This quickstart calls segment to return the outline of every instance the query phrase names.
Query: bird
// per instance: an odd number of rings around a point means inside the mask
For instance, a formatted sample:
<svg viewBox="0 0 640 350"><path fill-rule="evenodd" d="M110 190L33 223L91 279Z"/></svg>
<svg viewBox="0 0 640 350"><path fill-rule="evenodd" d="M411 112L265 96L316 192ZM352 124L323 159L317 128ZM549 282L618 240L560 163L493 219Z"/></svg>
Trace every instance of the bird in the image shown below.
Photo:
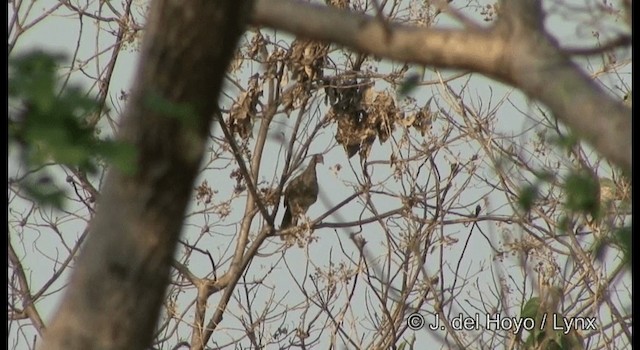
<svg viewBox="0 0 640 350"><path fill-rule="evenodd" d="M312 158L306 169L298 176L291 181L284 192L284 202L285 210L280 229L286 229L296 225L299 216L306 213L310 206L316 202L319 190L318 185L316 171L316 165L325 163L321 154L315 154Z"/></svg>

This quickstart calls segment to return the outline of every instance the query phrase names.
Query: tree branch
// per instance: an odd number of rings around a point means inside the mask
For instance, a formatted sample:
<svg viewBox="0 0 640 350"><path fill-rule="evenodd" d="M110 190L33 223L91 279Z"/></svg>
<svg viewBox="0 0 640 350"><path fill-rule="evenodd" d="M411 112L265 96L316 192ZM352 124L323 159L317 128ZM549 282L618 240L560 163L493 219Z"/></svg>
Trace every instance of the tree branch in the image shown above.
<svg viewBox="0 0 640 350"><path fill-rule="evenodd" d="M397 61L450 69L472 70L520 89L531 98L538 100L549 108L558 119L562 121L592 145L604 156L627 172L631 172L631 110L609 95L586 75L557 45L541 28L543 14L534 1L526 0L501 2L501 19L490 29L466 29L458 30L425 28L389 22L392 33L390 37L385 34L385 28L375 17L318 5L288 0L256 0L252 21L254 25L271 27L313 39L332 42L362 52Z"/></svg>

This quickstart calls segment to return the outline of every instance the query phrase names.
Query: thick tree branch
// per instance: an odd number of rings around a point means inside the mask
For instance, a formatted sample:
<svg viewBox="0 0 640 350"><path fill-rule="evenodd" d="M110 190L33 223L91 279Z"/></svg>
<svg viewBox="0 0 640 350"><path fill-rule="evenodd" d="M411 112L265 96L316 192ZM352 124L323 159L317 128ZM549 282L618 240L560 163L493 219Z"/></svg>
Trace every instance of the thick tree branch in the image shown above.
<svg viewBox="0 0 640 350"><path fill-rule="evenodd" d="M288 31L294 34L314 39L332 42L359 51L398 61L442 68L469 70L477 72L520 89L530 97L538 100L548 107L556 117L565 123L592 145L604 156L630 173L631 168L631 110L605 92L568 58L551 38L546 35L540 27L542 13L536 6L537 1L522 0L502 2L501 19L490 29L436 29L389 23L392 34L387 35L383 26L375 17L323 6L288 0L257 0L252 17L252 24ZM510 2L521 4L509 9ZM536 11L525 12L522 8L531 8Z"/></svg>
<svg viewBox="0 0 640 350"><path fill-rule="evenodd" d="M438 67L453 67L472 70L487 74L499 70L501 57L506 49L506 41L492 34L492 30L441 30L390 23L391 36L385 33L385 26L375 17L324 6L288 0L256 0L252 20L252 24L284 30L302 36L346 46L354 50L402 62L423 63Z"/></svg>

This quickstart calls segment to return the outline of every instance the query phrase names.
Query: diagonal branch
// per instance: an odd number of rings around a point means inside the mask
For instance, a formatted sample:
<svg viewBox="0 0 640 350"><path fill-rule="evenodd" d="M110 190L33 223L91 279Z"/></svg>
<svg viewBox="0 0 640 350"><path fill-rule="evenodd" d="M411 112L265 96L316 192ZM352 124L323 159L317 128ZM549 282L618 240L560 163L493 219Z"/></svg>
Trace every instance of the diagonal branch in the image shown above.
<svg viewBox="0 0 640 350"><path fill-rule="evenodd" d="M218 109L214 114L228 143L232 150L232 153L235 157L248 189L265 221L271 226L273 226L273 221L272 217L267 210L261 197L259 196L257 187L251 172L250 172L242 158L241 152L235 141L234 137L224 121L220 111Z"/></svg>
<svg viewBox="0 0 640 350"><path fill-rule="evenodd" d="M13 268L13 272L17 277L19 286L20 286L19 292L24 310L23 311L34 324L39 334L42 334L45 328L44 322L35 306L35 302L37 299L31 293L28 280L25 274L23 266L14 249L9 239L8 246L8 259ZM8 318L11 318L10 314Z"/></svg>

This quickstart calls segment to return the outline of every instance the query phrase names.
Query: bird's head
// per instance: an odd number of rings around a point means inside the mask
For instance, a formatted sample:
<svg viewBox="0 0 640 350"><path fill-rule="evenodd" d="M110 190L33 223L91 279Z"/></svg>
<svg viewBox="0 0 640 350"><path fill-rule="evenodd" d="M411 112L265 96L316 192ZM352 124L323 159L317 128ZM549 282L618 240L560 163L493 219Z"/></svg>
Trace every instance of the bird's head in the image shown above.
<svg viewBox="0 0 640 350"><path fill-rule="evenodd" d="M324 159L322 154L315 154L313 158L316 164L324 164Z"/></svg>

